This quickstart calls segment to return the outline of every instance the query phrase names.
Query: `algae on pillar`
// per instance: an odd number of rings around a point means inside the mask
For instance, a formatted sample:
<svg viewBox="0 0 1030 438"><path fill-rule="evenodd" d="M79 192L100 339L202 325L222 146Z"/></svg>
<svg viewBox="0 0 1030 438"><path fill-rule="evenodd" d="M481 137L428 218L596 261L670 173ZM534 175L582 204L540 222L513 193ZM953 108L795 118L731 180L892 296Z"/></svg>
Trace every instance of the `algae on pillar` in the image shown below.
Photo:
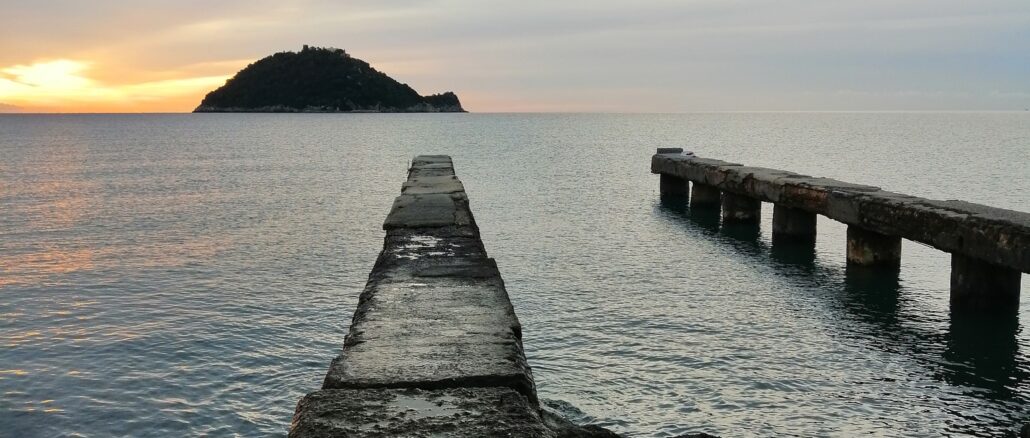
<svg viewBox="0 0 1030 438"><path fill-rule="evenodd" d="M900 267L901 251L901 237L885 235L856 226L850 224L847 229L847 263L852 264L869 266Z"/></svg>
<svg viewBox="0 0 1030 438"><path fill-rule="evenodd" d="M952 253L951 272L951 287L950 304L953 313L1014 313L1018 311L1022 272L1016 270L996 265L970 257Z"/></svg>

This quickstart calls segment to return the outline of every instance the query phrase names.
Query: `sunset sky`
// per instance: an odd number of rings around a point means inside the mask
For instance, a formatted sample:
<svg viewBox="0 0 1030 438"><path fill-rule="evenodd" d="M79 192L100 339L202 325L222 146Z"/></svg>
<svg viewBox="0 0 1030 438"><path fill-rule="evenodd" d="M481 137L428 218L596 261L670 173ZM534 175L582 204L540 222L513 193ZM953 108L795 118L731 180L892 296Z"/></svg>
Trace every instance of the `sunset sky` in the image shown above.
<svg viewBox="0 0 1030 438"><path fill-rule="evenodd" d="M0 112L180 112L192 110L206 94L250 62L279 51L300 49L303 44L339 47L424 94L455 90L469 111L579 111L664 112L734 110L1020 110L1030 107L1030 1L906 0L812 0L542 1L410 0L388 1L209 1L5 0L0 17Z"/></svg>

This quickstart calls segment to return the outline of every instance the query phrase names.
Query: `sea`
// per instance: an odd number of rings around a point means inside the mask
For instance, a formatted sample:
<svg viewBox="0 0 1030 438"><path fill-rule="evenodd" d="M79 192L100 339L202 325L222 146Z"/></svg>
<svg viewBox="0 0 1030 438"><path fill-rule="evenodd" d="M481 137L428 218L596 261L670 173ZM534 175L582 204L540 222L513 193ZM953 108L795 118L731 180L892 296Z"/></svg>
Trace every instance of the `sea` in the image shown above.
<svg viewBox="0 0 1030 438"><path fill-rule="evenodd" d="M858 275L845 268L845 225L820 216L815 249L771 245L772 205L764 204L760 228L721 226L718 218L659 196L659 178L649 172L650 159L658 147L682 147L700 156L823 176L934 199L956 199L1030 212L1030 112L538 114L252 114L0 115L0 437L285 436L299 397L319 388L330 361L341 347L360 293L383 242L382 223L415 154L449 154L464 182L488 252L496 259L523 327L525 348L543 405L581 424L597 424L629 437L667 437L700 431L723 436L1014 436L1030 418L1030 280L1023 274L1021 305L1015 318L953 319L949 311L950 254L904 240L901 271Z"/></svg>

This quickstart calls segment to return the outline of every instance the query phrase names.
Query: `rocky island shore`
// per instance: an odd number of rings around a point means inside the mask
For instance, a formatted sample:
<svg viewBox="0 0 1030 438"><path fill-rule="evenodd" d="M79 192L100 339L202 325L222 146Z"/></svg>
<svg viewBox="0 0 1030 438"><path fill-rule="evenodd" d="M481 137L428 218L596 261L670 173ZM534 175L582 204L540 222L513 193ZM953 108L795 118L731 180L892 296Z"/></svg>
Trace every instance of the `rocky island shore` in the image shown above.
<svg viewBox="0 0 1030 438"><path fill-rule="evenodd" d="M221 87L208 93L194 112L376 112L388 113L409 112L465 112L456 94L452 92L423 96L406 84L397 81L371 67L369 63L353 57L342 49L311 47L305 45L300 52L280 52L252 63L240 71Z"/></svg>

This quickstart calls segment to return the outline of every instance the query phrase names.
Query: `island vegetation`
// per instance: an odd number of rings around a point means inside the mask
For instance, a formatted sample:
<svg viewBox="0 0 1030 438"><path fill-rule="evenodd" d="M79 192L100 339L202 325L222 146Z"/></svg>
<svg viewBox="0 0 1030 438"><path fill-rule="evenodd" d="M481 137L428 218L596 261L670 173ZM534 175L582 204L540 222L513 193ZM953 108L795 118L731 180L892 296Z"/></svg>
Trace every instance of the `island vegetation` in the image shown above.
<svg viewBox="0 0 1030 438"><path fill-rule="evenodd" d="M208 93L194 112L465 112L456 94L452 92L423 96L406 84L397 81L371 67L368 63L349 55L346 51L336 48L310 47L306 45L298 52L280 52L252 63L240 71L221 87Z"/></svg>

